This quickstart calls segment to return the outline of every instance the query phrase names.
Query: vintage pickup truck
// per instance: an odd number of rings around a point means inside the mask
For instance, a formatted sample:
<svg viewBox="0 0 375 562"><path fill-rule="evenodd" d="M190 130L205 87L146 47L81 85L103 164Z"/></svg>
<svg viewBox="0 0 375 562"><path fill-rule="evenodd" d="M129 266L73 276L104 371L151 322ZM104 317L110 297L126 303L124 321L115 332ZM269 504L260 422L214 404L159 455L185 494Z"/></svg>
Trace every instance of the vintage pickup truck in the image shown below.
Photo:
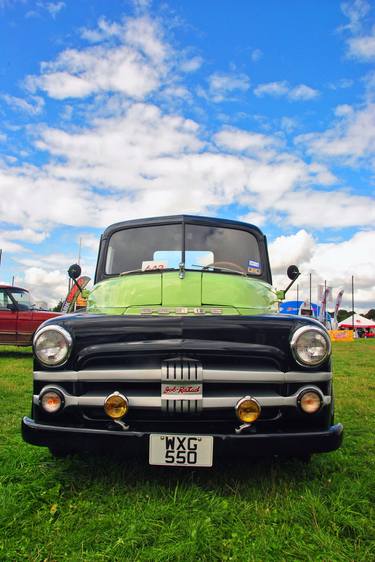
<svg viewBox="0 0 375 562"><path fill-rule="evenodd" d="M343 426L335 423L329 336L325 328L313 318L278 314L278 306L284 292L273 290L266 238L256 226L236 221L183 215L122 222L108 227L101 238L94 287L89 296L87 312L67 315L47 321L34 336L34 379L31 417L24 417L22 424L23 437L27 442L48 447L55 456L105 447L117 451L135 450L147 455L150 465L211 466L218 455L238 452L241 456L284 455L308 459L311 454L337 449L342 442ZM298 269L292 265L289 271L292 282L298 276ZM71 277L79 277L79 268L72 268Z"/></svg>
<svg viewBox="0 0 375 562"><path fill-rule="evenodd" d="M0 344L22 346L30 346L36 329L46 320L55 317L59 315L59 313L41 310L36 309L31 300L29 291L20 287L5 285L0 285Z"/></svg>

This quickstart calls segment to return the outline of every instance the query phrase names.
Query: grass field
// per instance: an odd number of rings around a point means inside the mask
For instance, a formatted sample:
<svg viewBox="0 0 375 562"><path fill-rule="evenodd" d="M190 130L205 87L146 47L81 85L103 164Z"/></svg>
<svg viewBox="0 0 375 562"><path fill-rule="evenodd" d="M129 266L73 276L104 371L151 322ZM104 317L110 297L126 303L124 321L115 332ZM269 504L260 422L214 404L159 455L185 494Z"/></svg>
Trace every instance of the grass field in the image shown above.
<svg viewBox="0 0 375 562"><path fill-rule="evenodd" d="M0 561L199 561L274 561L293 560L370 562L375 559L374 513L375 471L375 342L362 340L351 343L337 343L334 347L336 419L345 425L344 446L337 452L314 456L309 466L293 461L228 462L209 470L164 469L146 466L140 460L126 461L118 459L94 457L54 460L46 449L30 446L21 441L19 419L30 411L32 371L30 350L0 347L0 458Z"/></svg>

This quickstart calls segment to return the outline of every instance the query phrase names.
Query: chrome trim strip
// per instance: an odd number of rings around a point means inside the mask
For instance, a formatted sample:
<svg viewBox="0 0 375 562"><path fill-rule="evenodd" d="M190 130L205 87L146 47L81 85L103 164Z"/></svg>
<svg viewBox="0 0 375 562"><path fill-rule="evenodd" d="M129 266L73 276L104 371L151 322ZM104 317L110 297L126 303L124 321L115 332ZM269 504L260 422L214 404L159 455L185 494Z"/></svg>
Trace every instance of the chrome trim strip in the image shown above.
<svg viewBox="0 0 375 562"><path fill-rule="evenodd" d="M48 385L41 390L41 394L50 389L57 389L63 394L65 402L65 407L103 407L107 394L99 395L92 395L74 396L69 394L61 387L57 385ZM292 395L286 397L278 395L276 393L264 396L252 395L258 401L261 407L297 407L297 400L301 393L306 389L311 389L316 390L321 393L320 389L311 385L305 385ZM127 397L129 402L129 408L152 408L161 409L162 405L162 396L138 396L127 393ZM236 404L244 395L232 395L234 396L210 397L203 397L203 409L218 408L234 408ZM328 406L331 402L331 396L323 396L323 404ZM33 395L33 404L39 405L39 395ZM170 401L176 400L180 409L182 406L181 401L177 396L174 400L171 396Z"/></svg>
<svg viewBox="0 0 375 562"><path fill-rule="evenodd" d="M324 371L300 372L291 371L286 373L279 371L267 371L203 369L202 376L202 381L206 383L217 383L221 382L232 383L274 383L279 384L295 382L301 383L330 381L333 373ZM34 371L34 380L54 383L57 382L85 382L92 381L115 382L139 382L145 384L149 382L162 382L162 369L131 369L111 370L102 370L66 371Z"/></svg>

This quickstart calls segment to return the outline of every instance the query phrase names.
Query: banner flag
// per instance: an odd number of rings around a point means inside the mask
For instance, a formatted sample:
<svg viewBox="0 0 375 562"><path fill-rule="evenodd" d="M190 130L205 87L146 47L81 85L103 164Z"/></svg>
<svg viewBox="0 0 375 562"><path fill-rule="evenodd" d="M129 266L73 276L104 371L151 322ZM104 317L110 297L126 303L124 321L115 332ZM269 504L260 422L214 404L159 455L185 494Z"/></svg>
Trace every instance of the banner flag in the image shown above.
<svg viewBox="0 0 375 562"><path fill-rule="evenodd" d="M324 284L320 284L318 285L317 298L317 302L320 303L322 302L324 294Z"/></svg>
<svg viewBox="0 0 375 562"><path fill-rule="evenodd" d="M341 289L338 294L336 300L336 302L334 312L334 324L335 328L337 328L338 322L337 317L339 309L341 305L344 289Z"/></svg>
<svg viewBox="0 0 375 562"><path fill-rule="evenodd" d="M323 323L325 324L326 320L327 299L328 299L330 294L332 294L332 288L330 287L326 287L325 291L323 285L323 293L322 298L320 302L320 309L319 320Z"/></svg>
<svg viewBox="0 0 375 562"><path fill-rule="evenodd" d="M81 294L76 284L73 285L67 296L63 305L61 309L62 312L67 313L74 311L74 306L79 295ZM86 276L81 276L77 281L80 288L83 289L86 287L90 280L90 278Z"/></svg>
<svg viewBox="0 0 375 562"><path fill-rule="evenodd" d="M329 334L332 341L353 341L353 331L351 330L329 330Z"/></svg>

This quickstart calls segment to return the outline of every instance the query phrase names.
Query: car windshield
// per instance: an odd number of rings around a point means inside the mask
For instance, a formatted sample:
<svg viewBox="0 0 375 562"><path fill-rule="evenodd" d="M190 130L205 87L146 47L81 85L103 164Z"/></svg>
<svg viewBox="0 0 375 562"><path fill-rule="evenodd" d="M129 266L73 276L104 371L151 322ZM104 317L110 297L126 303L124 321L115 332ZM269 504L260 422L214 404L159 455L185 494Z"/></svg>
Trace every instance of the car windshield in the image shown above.
<svg viewBox="0 0 375 562"><path fill-rule="evenodd" d="M34 307L33 303L31 301L31 296L29 292L24 290L18 289L12 289L11 292L12 296L17 303L19 309L22 310L28 310Z"/></svg>
<svg viewBox="0 0 375 562"><path fill-rule="evenodd" d="M262 267L258 242L255 236L248 231L232 228L190 224L171 224L123 229L116 232L110 238L107 251L106 266L106 274L113 275L134 271L147 271L169 269L177 269L183 262L186 269L203 269L209 271L219 270L258 276L262 274Z"/></svg>

